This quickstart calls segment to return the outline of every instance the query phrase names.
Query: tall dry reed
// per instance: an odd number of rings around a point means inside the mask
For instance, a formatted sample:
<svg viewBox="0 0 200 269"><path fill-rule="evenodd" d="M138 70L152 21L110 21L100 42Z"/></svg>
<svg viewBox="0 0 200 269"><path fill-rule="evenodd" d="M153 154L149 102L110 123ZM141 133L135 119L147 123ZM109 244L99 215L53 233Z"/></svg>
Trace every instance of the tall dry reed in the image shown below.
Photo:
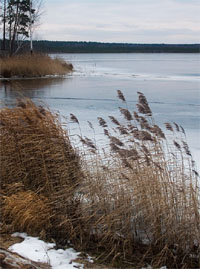
<svg viewBox="0 0 200 269"><path fill-rule="evenodd" d="M66 230L61 228L63 219L67 219L69 223L68 225L72 225L69 219L74 218L77 202L74 193L78 187L82 177L80 159L77 152L72 146L69 139L67 131L62 128L59 117L56 113L52 113L47 109L35 106L30 100L19 100L17 108L4 108L0 110L0 154L1 172L0 170L1 183L0 187L6 197L3 203L4 208L3 212L10 212L10 217L13 217L13 221L6 219L14 225L16 222L14 218L19 219L23 218L16 215L20 213L26 215L26 210L31 214L30 219L34 218L32 206L29 202L29 196L27 192L31 191L37 195L39 200L41 195L47 198L46 204L51 208L52 215L46 218L47 225L51 219L53 229L51 235L56 232L55 237L59 236L59 232L67 234ZM14 199L13 195L17 195L19 208L11 212L11 206ZM42 218L38 224L43 230L44 215L41 210L38 214ZM18 199L18 193L24 193L24 203ZM23 211L21 207L26 204L30 206ZM30 201L34 202L34 198L38 198L32 194ZM18 192L14 191L16 186ZM37 208L37 199L35 201ZM23 228L26 230L27 225Z"/></svg>
<svg viewBox="0 0 200 269"><path fill-rule="evenodd" d="M81 131L79 136L82 144L78 153L72 146L67 132L62 128L57 115L41 107L37 107L30 101L20 101L17 108L10 109L5 108L0 111L0 135L1 149L0 153L1 171L1 185L4 195L4 217L13 213L13 218L9 220L12 226L16 223L14 216L21 221L20 214L26 216L26 203L17 202L20 210L12 210L12 201L24 193L27 198L27 204L31 204L35 198L37 208L43 208L48 207L50 213L46 227L50 224L49 235L64 245L68 239L78 248L93 252L101 262L105 261L122 268L135 267L140 267L148 264L156 268L163 266L170 268L200 268L199 260L200 250L200 204L199 177L186 140L184 128L176 123L165 123L165 132L156 124L152 116L152 112L144 95L139 92L138 97L137 111L131 112L128 108L128 104L122 92L118 90L118 96L122 103L120 120L110 115L108 122L99 116L98 121L102 127L108 146L100 150L95 140L82 136ZM71 114L71 121L79 126L79 121L75 115ZM41 203L42 197L46 197L45 204ZM30 209L34 216L34 209L30 205ZM90 128L94 131L93 125L89 122ZM27 223L19 227L26 228Z"/></svg>
<svg viewBox="0 0 200 269"><path fill-rule="evenodd" d="M21 77L19 78L28 77L40 77L50 75L63 75L73 70L73 66L72 65L67 63L60 59L56 58L57 59L52 59L50 56L41 54L37 54L29 55L31 54L26 54L24 55L19 55L11 57L1 58L0 59L0 77L10 78L13 77Z"/></svg>
<svg viewBox="0 0 200 269"><path fill-rule="evenodd" d="M85 155L85 164L84 171L86 178L85 184L80 192L82 206L80 214L84 220L87 237L83 240L86 247L94 249L100 260L110 260L114 264L125 268L130 265L139 266L149 264L155 267L166 266L170 268L196 268L200 266L200 202L199 179L190 150L185 139L185 133L184 128L175 123L167 123L165 132L156 124L152 116L152 112L144 95L139 92L138 97L137 111L132 112L127 109L128 105L122 92L118 90L118 96L125 105L120 110L122 116L121 121L110 115L111 126L103 119L99 117L99 123L103 129L110 148L98 149L94 141L89 141L85 138L81 138L83 145L89 149Z"/></svg>

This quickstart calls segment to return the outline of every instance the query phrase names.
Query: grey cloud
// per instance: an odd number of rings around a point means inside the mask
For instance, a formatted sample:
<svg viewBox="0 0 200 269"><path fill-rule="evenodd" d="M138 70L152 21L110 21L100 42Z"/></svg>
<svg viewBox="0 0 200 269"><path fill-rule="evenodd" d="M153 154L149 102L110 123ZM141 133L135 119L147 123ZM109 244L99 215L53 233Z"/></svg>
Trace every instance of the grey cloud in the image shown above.
<svg viewBox="0 0 200 269"><path fill-rule="evenodd" d="M199 17L200 9L199 0L167 0L163 1L153 0L101 0L96 1L92 0L67 0L59 0L55 2L46 2L47 13L43 20L44 24L38 30L39 35L44 39L63 40L86 40L118 42L170 42L175 40L176 43L182 42L187 43L200 41L198 35L200 28L200 21Z"/></svg>

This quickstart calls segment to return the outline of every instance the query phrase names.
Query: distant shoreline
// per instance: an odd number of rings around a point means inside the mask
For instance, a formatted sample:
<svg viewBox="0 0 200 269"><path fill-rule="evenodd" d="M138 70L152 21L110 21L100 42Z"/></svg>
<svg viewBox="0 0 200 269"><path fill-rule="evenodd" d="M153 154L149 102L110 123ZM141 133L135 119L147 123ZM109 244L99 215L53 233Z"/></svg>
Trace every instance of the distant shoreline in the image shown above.
<svg viewBox="0 0 200 269"><path fill-rule="evenodd" d="M56 41L41 40L37 41L33 41L33 47L36 52L51 53L200 53L200 44L146 44L116 43L109 43L93 42L89 42L79 41L81 42L73 41ZM24 41L24 51L29 51L29 41ZM0 44L1 46L1 39Z"/></svg>

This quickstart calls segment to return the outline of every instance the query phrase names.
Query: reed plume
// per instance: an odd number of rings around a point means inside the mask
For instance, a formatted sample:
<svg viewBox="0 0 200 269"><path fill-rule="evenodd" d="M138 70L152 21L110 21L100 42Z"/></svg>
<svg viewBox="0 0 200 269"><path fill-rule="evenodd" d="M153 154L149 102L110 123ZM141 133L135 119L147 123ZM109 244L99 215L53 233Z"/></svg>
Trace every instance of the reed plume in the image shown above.
<svg viewBox="0 0 200 269"><path fill-rule="evenodd" d="M117 93L118 97L121 101L126 102L126 100L123 94L120 90L117 90Z"/></svg>

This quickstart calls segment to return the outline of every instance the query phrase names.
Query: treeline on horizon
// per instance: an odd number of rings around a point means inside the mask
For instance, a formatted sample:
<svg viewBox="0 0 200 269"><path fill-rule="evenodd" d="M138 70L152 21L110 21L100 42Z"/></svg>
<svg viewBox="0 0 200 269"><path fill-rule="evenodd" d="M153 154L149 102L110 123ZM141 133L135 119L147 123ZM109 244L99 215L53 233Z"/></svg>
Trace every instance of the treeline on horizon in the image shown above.
<svg viewBox="0 0 200 269"><path fill-rule="evenodd" d="M200 53L200 44L142 44L120 43L110 43L90 42L86 42L80 41L82 42L72 41L48 41L33 41L33 45L34 51L38 52L51 53ZM23 51L27 51L29 48L29 41L24 41Z"/></svg>

